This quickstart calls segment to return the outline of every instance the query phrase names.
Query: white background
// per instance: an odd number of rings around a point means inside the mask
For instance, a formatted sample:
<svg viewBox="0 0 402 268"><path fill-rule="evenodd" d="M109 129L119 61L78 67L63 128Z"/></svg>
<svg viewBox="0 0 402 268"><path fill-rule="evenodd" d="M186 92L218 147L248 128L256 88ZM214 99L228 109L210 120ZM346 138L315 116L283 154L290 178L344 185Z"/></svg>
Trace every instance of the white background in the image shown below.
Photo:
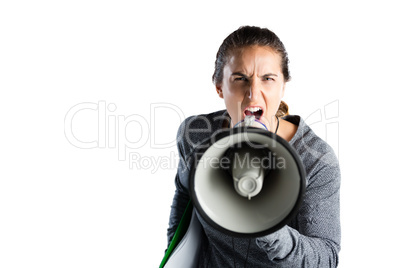
<svg viewBox="0 0 402 268"><path fill-rule="evenodd" d="M400 35L400 7L398 1L293 1L206 1L195 3L172 1L135 2L131 1L2 1L0 5L0 166L0 267L158 267L166 246L166 232L173 193L177 151L174 144L177 128L185 116L224 109L223 101L218 98L211 80L216 52L223 39L241 25L254 25L271 28L282 39L290 55L292 80L288 85L284 100L289 104L291 113L310 119L311 127L337 150L342 170L341 206L342 228L342 247L339 267L397 267L400 262L400 242L402 238L399 213L401 201L400 149L399 132L401 52L402 42ZM87 142L98 140L98 148L82 149L77 140ZM82 103L91 103L97 110L81 110L71 117L74 107L92 107ZM151 167L151 161L160 161L159 167ZM159 144L171 144L166 148L157 148ZM129 155L134 159L130 169ZM72 140L68 133L73 133L76 140Z"/></svg>

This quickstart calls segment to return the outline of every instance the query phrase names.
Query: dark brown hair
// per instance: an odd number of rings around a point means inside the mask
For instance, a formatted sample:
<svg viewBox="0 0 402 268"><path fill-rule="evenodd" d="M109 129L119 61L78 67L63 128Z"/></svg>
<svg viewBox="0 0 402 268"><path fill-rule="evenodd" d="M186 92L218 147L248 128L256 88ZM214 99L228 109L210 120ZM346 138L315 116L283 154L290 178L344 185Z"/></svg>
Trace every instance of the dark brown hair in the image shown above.
<svg viewBox="0 0 402 268"><path fill-rule="evenodd" d="M236 49L257 45L258 46L267 46L271 48L279 54L281 58L281 67L285 82L287 82L291 79L288 66L289 62L288 55L283 44L276 34L269 30L269 29L252 26L243 26L232 33L224 40L219 49L216 56L215 69L212 79L215 85L222 83L223 77L223 69L227 62L228 56ZM276 115L280 117L284 116L288 114L288 105L282 101Z"/></svg>

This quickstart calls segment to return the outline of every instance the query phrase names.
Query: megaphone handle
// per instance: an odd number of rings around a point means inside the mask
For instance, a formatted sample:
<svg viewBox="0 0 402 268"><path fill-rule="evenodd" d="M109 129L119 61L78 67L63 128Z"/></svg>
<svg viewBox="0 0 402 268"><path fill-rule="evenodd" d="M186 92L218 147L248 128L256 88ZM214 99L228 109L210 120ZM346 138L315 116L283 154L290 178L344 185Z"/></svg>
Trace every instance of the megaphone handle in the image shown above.
<svg viewBox="0 0 402 268"><path fill-rule="evenodd" d="M185 267L194 268L198 267L199 254L201 249L202 235L202 228L201 224L198 219L194 209L190 200L188 205L171 243L172 245L174 239L175 241L174 245L170 246L167 253L160 266L160 268L168 268Z"/></svg>

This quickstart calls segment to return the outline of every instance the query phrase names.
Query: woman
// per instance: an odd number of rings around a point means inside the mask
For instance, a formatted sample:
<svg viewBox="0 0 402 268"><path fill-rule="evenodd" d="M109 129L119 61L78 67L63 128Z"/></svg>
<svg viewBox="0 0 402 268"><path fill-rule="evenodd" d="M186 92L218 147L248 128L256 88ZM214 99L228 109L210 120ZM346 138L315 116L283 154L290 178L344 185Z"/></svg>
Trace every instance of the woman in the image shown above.
<svg viewBox="0 0 402 268"><path fill-rule="evenodd" d="M168 232L168 241L171 241L189 198L189 167L193 161L192 156L197 145L220 129L233 127L244 119L248 115L253 115L268 130L274 132L290 143L301 158L306 171L306 188L304 200L297 215L289 224L272 234L254 239L231 237L214 229L200 217L198 217L205 233L199 267L311 267L336 267L338 263L338 255L340 248L340 230L339 207L340 173L338 162L331 148L312 131L299 116L288 115L287 105L282 101L287 83L290 79L287 53L282 43L276 35L268 29L247 26L240 28L228 36L221 45L217 54L213 79L218 96L225 101L226 110L204 115L189 117L182 123L178 133L178 148L181 159L176 178L176 192L173 200Z"/></svg>

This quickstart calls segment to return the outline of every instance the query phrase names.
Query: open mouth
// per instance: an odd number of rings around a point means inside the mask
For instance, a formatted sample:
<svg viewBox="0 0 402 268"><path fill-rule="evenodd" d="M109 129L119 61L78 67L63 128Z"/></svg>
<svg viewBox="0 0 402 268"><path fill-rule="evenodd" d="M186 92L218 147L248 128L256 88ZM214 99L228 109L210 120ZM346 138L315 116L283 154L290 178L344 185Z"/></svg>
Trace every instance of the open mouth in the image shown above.
<svg viewBox="0 0 402 268"><path fill-rule="evenodd" d="M253 115L258 120L262 117L263 113L263 111L261 107L247 107L244 111L245 116L251 116Z"/></svg>

